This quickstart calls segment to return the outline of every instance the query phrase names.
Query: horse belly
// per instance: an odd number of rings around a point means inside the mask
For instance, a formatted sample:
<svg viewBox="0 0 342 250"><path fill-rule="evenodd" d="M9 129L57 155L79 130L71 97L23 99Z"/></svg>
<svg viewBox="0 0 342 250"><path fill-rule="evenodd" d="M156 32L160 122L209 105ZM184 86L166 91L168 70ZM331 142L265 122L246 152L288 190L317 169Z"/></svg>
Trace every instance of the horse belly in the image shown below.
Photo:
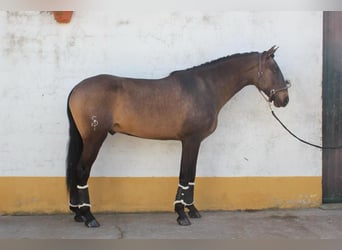
<svg viewBox="0 0 342 250"><path fill-rule="evenodd" d="M179 132L181 128L181 124L180 120L171 119L167 116L160 116L156 117L149 115L143 115L139 114L131 115L126 114L125 116L120 119L120 115L113 125L113 131L117 132L131 135L143 138L154 139L179 139Z"/></svg>

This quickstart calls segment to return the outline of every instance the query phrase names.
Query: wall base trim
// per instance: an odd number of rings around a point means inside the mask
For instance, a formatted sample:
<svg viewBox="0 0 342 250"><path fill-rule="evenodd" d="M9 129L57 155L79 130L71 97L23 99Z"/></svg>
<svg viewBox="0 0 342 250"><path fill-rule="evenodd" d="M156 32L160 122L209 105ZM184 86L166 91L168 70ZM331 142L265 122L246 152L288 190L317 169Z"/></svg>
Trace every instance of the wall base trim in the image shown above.
<svg viewBox="0 0 342 250"><path fill-rule="evenodd" d="M195 204L201 210L253 210L275 208L279 209L320 207L322 200L322 177L197 177L195 191ZM157 211L173 211L173 204L177 190L178 178L174 177L91 177L89 183L90 196L93 212L134 212ZM0 208L0 214L20 214L61 213L68 212L68 206L69 202L65 185L65 179L61 177L0 177L0 195L1 199Z"/></svg>

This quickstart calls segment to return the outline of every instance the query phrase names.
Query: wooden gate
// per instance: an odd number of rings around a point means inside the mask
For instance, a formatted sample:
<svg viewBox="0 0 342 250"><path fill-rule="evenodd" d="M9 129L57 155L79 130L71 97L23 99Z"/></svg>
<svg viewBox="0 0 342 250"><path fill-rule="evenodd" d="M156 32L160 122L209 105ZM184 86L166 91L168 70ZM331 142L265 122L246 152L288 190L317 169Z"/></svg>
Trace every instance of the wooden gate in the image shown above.
<svg viewBox="0 0 342 250"><path fill-rule="evenodd" d="M342 145L342 12L324 12L323 17L323 103L323 146L334 145ZM323 150L323 202L327 203L338 202L342 202L342 149L337 150Z"/></svg>

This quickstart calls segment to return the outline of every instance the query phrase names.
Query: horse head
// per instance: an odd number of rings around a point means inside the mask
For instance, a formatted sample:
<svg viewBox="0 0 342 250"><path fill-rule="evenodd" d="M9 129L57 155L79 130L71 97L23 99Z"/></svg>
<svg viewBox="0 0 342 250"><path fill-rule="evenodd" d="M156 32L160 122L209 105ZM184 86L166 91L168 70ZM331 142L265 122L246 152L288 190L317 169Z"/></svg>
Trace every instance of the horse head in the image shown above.
<svg viewBox="0 0 342 250"><path fill-rule="evenodd" d="M274 55L278 47L274 46L267 51L265 51L259 55L258 70L258 74L257 80L255 84L259 91L264 93L268 97L267 101L272 103L277 107L284 107L289 103L288 89L291 85L289 81L285 80L281 71L274 59Z"/></svg>

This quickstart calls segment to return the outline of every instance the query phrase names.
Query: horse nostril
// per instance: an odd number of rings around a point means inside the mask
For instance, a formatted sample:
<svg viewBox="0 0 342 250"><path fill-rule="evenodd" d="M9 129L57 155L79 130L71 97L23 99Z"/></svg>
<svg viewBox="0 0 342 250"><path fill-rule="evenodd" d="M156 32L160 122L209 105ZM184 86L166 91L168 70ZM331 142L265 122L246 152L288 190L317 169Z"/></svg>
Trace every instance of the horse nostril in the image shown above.
<svg viewBox="0 0 342 250"><path fill-rule="evenodd" d="M286 106L289 102L289 97L287 96L284 100L284 106Z"/></svg>

